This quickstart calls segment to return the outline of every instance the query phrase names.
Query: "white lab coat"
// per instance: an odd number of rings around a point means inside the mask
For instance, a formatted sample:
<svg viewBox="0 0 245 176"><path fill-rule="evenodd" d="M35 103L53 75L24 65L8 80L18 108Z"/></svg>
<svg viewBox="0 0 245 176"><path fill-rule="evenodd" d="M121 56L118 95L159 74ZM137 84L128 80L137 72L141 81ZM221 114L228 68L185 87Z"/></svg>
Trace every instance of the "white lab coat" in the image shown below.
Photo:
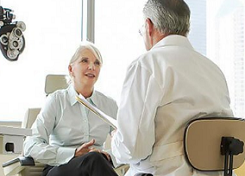
<svg viewBox="0 0 245 176"><path fill-rule="evenodd" d="M203 173L193 170L187 163L184 156L183 147L183 135L184 129L188 121L198 117L209 116L234 116L230 107L230 100L226 81L224 76L220 69L211 61L194 50L186 37L175 35L171 35L158 42L152 49L141 56L130 65L124 82L118 114L118 129L112 140L112 152L119 162L131 164L127 176L133 176L142 173L151 173L155 176L189 176L212 175L222 175L222 173Z"/></svg>

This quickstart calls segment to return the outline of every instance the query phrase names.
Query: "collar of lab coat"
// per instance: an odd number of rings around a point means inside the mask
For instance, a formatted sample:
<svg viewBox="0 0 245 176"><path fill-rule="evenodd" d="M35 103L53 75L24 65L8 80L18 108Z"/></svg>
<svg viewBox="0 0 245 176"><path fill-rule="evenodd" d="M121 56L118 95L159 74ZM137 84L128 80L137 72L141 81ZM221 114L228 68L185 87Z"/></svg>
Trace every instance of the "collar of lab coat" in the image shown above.
<svg viewBox="0 0 245 176"><path fill-rule="evenodd" d="M79 101L76 100L76 97L78 94L75 90L73 85L71 84L67 89L71 105L72 106ZM94 89L93 92L91 96L92 97L89 97L90 100L93 104L94 105L96 106L98 102L97 99L96 92Z"/></svg>
<svg viewBox="0 0 245 176"><path fill-rule="evenodd" d="M169 35L165 37L153 46L151 49L152 51L155 48L167 46L180 46L188 48L194 50L194 49L191 44L187 37L179 35Z"/></svg>

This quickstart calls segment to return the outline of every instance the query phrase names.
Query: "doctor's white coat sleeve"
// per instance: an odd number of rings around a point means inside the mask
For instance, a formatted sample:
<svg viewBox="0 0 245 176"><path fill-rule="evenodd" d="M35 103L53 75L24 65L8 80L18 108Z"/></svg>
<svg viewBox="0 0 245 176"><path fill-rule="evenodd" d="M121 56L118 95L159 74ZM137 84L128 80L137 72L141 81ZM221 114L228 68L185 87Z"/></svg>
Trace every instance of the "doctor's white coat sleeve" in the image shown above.
<svg viewBox="0 0 245 176"><path fill-rule="evenodd" d="M119 163L126 163L133 164L137 163L142 160L146 159L152 152L152 148L155 141L155 126L154 121L157 108L161 101L162 97L162 89L156 80L153 73L149 70L147 68L143 67L136 61L129 67L124 83L121 96L121 100L118 112L117 121L118 119L118 127L117 131L114 135L111 142L113 155L116 157Z"/></svg>

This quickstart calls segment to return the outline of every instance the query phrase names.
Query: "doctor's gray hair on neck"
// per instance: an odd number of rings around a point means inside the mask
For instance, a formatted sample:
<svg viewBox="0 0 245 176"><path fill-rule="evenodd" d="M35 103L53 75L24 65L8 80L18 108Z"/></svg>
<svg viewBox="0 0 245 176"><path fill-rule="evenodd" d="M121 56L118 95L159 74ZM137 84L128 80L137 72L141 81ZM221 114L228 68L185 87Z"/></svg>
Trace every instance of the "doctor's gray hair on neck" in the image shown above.
<svg viewBox="0 0 245 176"><path fill-rule="evenodd" d="M145 18L149 18L152 22L155 28L160 32L164 34L176 34L185 36L188 34L190 26L190 10L188 6L184 1L185 0L148 0L144 7L143 11L144 15Z"/></svg>

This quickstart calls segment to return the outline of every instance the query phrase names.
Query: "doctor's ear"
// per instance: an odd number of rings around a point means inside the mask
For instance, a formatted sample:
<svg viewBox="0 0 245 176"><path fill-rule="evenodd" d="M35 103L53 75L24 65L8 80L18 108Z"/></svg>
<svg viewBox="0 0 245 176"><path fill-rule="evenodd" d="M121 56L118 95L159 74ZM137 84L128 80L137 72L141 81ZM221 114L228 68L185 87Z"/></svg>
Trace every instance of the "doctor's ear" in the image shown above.
<svg viewBox="0 0 245 176"><path fill-rule="evenodd" d="M151 36L154 29L154 25L151 20L152 19L147 18L146 21L146 33L147 31L150 36Z"/></svg>

